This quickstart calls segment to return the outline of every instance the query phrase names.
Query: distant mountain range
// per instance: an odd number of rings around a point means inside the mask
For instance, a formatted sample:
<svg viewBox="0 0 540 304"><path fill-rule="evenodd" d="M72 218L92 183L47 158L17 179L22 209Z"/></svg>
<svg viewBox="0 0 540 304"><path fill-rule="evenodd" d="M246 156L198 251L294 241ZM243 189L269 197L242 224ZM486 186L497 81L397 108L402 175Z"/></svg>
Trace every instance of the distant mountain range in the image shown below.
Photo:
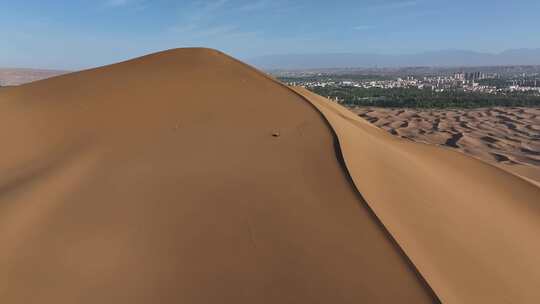
<svg viewBox="0 0 540 304"><path fill-rule="evenodd" d="M392 55L370 54L346 53L306 54L287 54L262 56L249 59L246 62L263 69L306 69L329 68L357 68L431 66L441 67L460 66L483 66L506 65L540 65L540 49L516 49L514 50L509 50L499 53L485 53L472 51L456 50L433 51L415 54Z"/></svg>

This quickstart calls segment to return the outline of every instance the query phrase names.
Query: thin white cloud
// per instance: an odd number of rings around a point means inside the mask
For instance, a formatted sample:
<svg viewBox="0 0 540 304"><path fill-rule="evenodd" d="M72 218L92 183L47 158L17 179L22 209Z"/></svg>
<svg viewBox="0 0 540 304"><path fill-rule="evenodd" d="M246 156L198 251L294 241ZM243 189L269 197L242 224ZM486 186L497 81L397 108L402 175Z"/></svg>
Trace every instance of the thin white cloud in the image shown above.
<svg viewBox="0 0 540 304"><path fill-rule="evenodd" d="M188 24L190 25L170 27L169 31L176 34L182 34L182 36L191 37L211 37L235 33L238 28L232 25L207 26L198 26L194 24Z"/></svg>
<svg viewBox="0 0 540 304"><path fill-rule="evenodd" d="M192 6L188 6L188 7L184 9L185 16L184 19L190 23L197 23L204 19L208 19L212 17L215 13L225 6L230 0L206 0L204 1L200 1L194 2Z"/></svg>
<svg viewBox="0 0 540 304"><path fill-rule="evenodd" d="M106 6L113 7L119 7L124 6L133 1L129 0L107 0L105 4Z"/></svg>
<svg viewBox="0 0 540 304"><path fill-rule="evenodd" d="M364 31L369 30L374 28L374 26L368 25L361 25L353 27L354 30L360 31Z"/></svg>
<svg viewBox="0 0 540 304"><path fill-rule="evenodd" d="M183 22L178 23L168 28L169 33L185 41L221 41L227 39L232 39L246 41L259 35L255 30L245 31L238 26L233 24L221 24L215 21L220 20L219 16L234 13L241 13L257 11L269 6L271 3L267 0L261 0L249 3L245 1L243 5L231 0L215 0L209 1L197 1L190 9L184 10L184 14Z"/></svg>
<svg viewBox="0 0 540 304"><path fill-rule="evenodd" d="M242 12L251 11L255 11L263 9L267 7L268 5L268 1L266 0L261 0L253 2L252 2L239 7L238 8L239 11L244 11Z"/></svg>
<svg viewBox="0 0 540 304"><path fill-rule="evenodd" d="M384 10L392 9L396 9L419 6L420 2L419 0L410 0L406 1L402 1L386 3L378 5L373 7L373 9Z"/></svg>
<svg viewBox="0 0 540 304"><path fill-rule="evenodd" d="M237 28L236 26L228 25L222 25L220 26L210 27L198 30L198 35L202 37L215 36L229 34L234 32L238 29Z"/></svg>
<svg viewBox="0 0 540 304"><path fill-rule="evenodd" d="M107 0L104 5L106 7L113 8L128 7L133 8L137 10L143 10L145 9L147 5L147 1L145 0Z"/></svg>
<svg viewBox="0 0 540 304"><path fill-rule="evenodd" d="M197 29L197 26L194 24L188 24L186 25L178 25L168 28L168 31L172 33L178 33L178 34L182 33L186 33L191 32Z"/></svg>
<svg viewBox="0 0 540 304"><path fill-rule="evenodd" d="M230 0L216 0L212 1L206 1L206 3L203 7L203 10L209 12L217 10L225 6L229 1Z"/></svg>

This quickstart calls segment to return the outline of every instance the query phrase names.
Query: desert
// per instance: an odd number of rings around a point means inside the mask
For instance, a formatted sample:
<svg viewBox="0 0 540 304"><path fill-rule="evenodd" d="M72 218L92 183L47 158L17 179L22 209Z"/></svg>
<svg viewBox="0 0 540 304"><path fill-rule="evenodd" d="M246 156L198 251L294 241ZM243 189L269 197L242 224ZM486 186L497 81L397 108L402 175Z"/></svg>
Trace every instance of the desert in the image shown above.
<svg viewBox="0 0 540 304"><path fill-rule="evenodd" d="M396 303L534 303L540 301L539 280L540 186L488 163L453 150L399 138L365 120L356 113L301 87L289 87L216 49L186 48L165 51L94 69L77 72L0 90L0 137L3 143L0 171L0 301L4 303ZM527 159L500 152L513 161L525 163ZM515 112L533 120L536 112ZM520 125L514 129L536 132Z"/></svg>
<svg viewBox="0 0 540 304"><path fill-rule="evenodd" d="M306 0L151 0L41 1L2 1L0 8L0 208L0 304L526 304L540 304L540 59L539 0L501 1L477 0L434 1L414 0L318 1Z"/></svg>
<svg viewBox="0 0 540 304"><path fill-rule="evenodd" d="M0 86L10 86L19 85L48 78L61 75L69 72L65 71L53 70L33 69L13 68L0 68Z"/></svg>
<svg viewBox="0 0 540 304"><path fill-rule="evenodd" d="M152 55L103 68L76 73L0 90L2 121L10 128L3 128L0 136L6 141L1 162L0 263L0 301L12 303L150 303L208 303L215 302L248 303L362 301L389 302L404 298L414 302L432 302L433 296L367 209L360 207L358 194L354 191L335 155L332 131L313 107L297 94L259 72L217 51L205 49L180 49ZM357 271L367 274L358 277Z"/></svg>
<svg viewBox="0 0 540 304"><path fill-rule="evenodd" d="M432 144L454 149L510 171L536 183L540 183L540 108L523 108L501 107L473 109L450 109L446 110L436 109L423 110L409 109L375 108L366 108L356 107L351 110L368 121L396 136L417 142Z"/></svg>

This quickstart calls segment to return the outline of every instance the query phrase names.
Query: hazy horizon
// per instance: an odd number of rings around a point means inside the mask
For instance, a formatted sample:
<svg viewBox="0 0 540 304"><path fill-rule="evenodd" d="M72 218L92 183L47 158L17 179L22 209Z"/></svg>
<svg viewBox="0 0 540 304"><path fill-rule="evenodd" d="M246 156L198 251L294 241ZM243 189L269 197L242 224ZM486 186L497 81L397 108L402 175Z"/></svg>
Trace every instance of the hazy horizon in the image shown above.
<svg viewBox="0 0 540 304"><path fill-rule="evenodd" d="M415 53L390 54L386 53L370 53L352 52L330 53L280 53L240 59L248 63L267 70L295 70L357 68L361 69L386 68L403 68L424 67L445 68L501 66L513 66L540 65L540 48L536 49L521 48L523 49L511 49L500 52L492 53L458 49L452 50L438 50ZM36 70L63 71L67 72L87 69L100 66L99 65L72 69L25 66L0 66L4 70ZM150 54L148 53L141 53L125 59L131 59ZM425 59L419 62L413 59ZM110 62L102 65L112 64L117 62ZM304 64L311 59L312 63Z"/></svg>
<svg viewBox="0 0 540 304"><path fill-rule="evenodd" d="M171 48L201 46L216 48L238 58L246 59L278 54L346 53L365 54L409 54L443 50L465 50L477 52L499 53L511 49L540 49L540 37L535 33L537 12L540 7L539 1L525 0L512 2L483 0L472 3L462 0L452 2L419 0L352 1L346 0L330 3L326 1L236 0L184 1L180 3L162 0L127 0L65 1L55 0L46 2L32 0L21 3L3 1L0 16L0 24L4 33L3 45L0 49L0 66L75 70L103 65Z"/></svg>

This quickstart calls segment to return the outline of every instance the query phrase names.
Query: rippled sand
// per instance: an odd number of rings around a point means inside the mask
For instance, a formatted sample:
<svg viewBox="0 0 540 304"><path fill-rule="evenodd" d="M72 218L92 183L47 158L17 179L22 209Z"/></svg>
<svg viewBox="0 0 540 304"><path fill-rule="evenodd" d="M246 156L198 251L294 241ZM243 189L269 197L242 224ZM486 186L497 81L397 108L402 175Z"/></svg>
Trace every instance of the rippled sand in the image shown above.
<svg viewBox="0 0 540 304"><path fill-rule="evenodd" d="M403 109L373 108L353 108L353 111L363 118L394 135L415 141L445 146L460 151L537 181L540 181L540 108L506 108L500 107L492 108L452 110L425 110Z"/></svg>

